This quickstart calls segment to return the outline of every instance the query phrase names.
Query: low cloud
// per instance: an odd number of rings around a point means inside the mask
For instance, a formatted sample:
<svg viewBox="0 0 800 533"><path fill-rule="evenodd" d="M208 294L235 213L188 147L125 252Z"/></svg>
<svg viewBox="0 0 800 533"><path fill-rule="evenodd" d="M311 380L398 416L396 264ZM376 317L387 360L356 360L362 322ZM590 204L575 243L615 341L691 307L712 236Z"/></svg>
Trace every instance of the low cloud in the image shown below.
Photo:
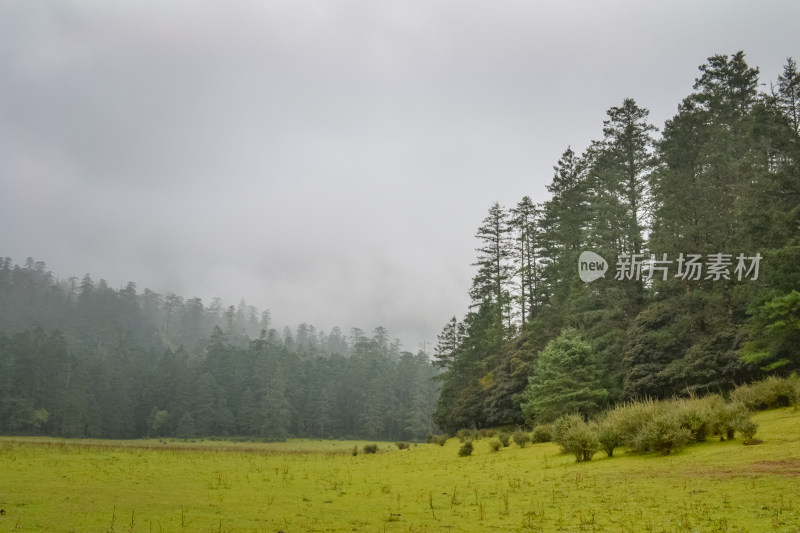
<svg viewBox="0 0 800 533"><path fill-rule="evenodd" d="M800 10L795 3L775 2L758 6L712 2L647 5L633 2L487 3L446 1L370 3L344 1L137 3L77 2L3 2L0 13L0 224L4 227L1 253L19 262L32 255L62 276L90 274L116 285L135 280L140 288L236 303L243 298L260 309L270 309L277 324L313 323L319 329L384 326L413 350L421 340L431 342L449 317L466 313L475 244L472 235L493 201L512 205L527 194L543 202L554 164L568 144L580 151L601 134L605 110L632 95L660 127L690 90L698 66L710 55L744 49L765 80L774 79L787 55L798 55L794 23ZM726 24L711 23L724 15Z"/></svg>

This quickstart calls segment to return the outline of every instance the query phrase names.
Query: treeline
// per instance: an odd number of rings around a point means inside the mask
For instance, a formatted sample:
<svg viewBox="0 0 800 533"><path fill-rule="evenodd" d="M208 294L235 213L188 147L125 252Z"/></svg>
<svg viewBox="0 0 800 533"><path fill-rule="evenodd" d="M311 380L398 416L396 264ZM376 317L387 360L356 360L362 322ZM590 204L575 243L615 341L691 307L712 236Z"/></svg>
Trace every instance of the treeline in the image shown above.
<svg viewBox="0 0 800 533"><path fill-rule="evenodd" d="M759 73L741 53L709 57L689 94L660 131L648 121L649 111L630 98L608 110L601 137L581 154L567 148L555 166L548 200L537 204L527 196L511 209L494 203L477 232L477 272L470 287L471 306L462 320L454 318L444 326L435 352L442 388L434 420L450 434L461 428L547 423L568 412L589 416L624 400L723 393L769 374L786 375L800 368L800 186L800 76L795 62L789 58L778 80L759 92Z"/></svg>
<svg viewBox="0 0 800 533"><path fill-rule="evenodd" d="M40 434L67 437L130 438L150 436L242 436L277 439L293 436L322 438L351 437L398 440L421 440L434 431L432 416L437 396L436 371L425 354L402 351L399 340L391 341L386 328L376 327L371 336L355 327L346 339L338 327L327 334L306 323L281 333L270 327L271 316L243 303L225 308L216 298L207 308L199 298L185 299L172 293L162 296L147 289L139 295L133 282L117 291L102 280L95 284L89 275L81 279L57 280L43 263L28 259L22 267L5 258L0 263L0 432L7 434Z"/></svg>

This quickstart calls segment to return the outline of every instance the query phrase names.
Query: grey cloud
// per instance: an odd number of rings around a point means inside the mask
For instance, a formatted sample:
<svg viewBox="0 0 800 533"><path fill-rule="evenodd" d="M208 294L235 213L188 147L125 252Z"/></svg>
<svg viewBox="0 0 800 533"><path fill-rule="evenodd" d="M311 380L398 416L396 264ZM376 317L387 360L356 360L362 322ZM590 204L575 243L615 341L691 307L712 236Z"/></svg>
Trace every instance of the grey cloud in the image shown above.
<svg viewBox="0 0 800 533"><path fill-rule="evenodd" d="M20 262L30 254L64 276L90 272L117 285L131 279L143 287L235 303L242 297L260 309L269 308L278 324L309 322L321 329L384 326L414 349L418 340L432 341L448 317L465 313L475 245L472 235L492 201L511 206L526 194L541 202L555 162L568 144L580 151L600 135L606 109L631 96L651 110L653 122L660 127L690 90L698 66L710 55L744 49L765 80L774 79L787 55L798 57L795 22L800 9L795 2L773 1L754 7L744 2L484 2L456 0L385 2L328 1L139 2L33 1L0 3L0 205L0 223L4 229L0 252Z"/></svg>

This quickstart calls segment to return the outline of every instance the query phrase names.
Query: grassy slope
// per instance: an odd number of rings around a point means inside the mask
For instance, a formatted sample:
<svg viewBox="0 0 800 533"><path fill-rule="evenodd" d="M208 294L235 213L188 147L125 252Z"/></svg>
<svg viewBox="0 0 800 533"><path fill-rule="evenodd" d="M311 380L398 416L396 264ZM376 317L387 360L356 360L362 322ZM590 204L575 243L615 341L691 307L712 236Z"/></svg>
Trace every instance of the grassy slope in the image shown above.
<svg viewBox="0 0 800 533"><path fill-rule="evenodd" d="M762 446L743 446L741 440L704 443L668 457L597 454L591 463L575 464L572 456L560 455L556 445L542 444L490 453L488 440L477 441L473 457L457 457L459 443L453 438L445 446L423 445L399 452L392 444L381 446L387 453L352 456L347 452L355 443L299 441L277 444L187 443L80 441L58 441L50 439L0 439L0 526L0 531L266 531L491 531L798 531L800 527L800 411L785 409L756 414Z"/></svg>

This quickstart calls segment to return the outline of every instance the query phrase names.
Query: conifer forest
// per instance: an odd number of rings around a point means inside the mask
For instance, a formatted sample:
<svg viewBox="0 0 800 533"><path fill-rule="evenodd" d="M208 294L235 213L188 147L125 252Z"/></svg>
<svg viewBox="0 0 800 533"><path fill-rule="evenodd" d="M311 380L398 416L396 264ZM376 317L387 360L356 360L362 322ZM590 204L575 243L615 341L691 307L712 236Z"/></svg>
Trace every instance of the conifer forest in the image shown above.
<svg viewBox="0 0 800 533"><path fill-rule="evenodd" d="M442 327L434 350L407 351L385 328L320 331L308 323L277 331L270 315L242 302L236 305L138 288L134 281L116 290L94 272L79 279L48 271L44 258L0 259L0 434L107 438L237 436L270 439L297 437L420 441L437 432L503 426L533 426L573 412L588 418L623 401L721 394L769 375L786 376L800 370L800 78L796 62L788 58L777 80L762 80L743 52L709 57L673 117L660 126L649 122L649 110L631 97L608 109L595 141L580 154L568 146L556 160L547 198L523 197L514 205L491 204L476 234L476 255L468 309L458 309Z"/></svg>

